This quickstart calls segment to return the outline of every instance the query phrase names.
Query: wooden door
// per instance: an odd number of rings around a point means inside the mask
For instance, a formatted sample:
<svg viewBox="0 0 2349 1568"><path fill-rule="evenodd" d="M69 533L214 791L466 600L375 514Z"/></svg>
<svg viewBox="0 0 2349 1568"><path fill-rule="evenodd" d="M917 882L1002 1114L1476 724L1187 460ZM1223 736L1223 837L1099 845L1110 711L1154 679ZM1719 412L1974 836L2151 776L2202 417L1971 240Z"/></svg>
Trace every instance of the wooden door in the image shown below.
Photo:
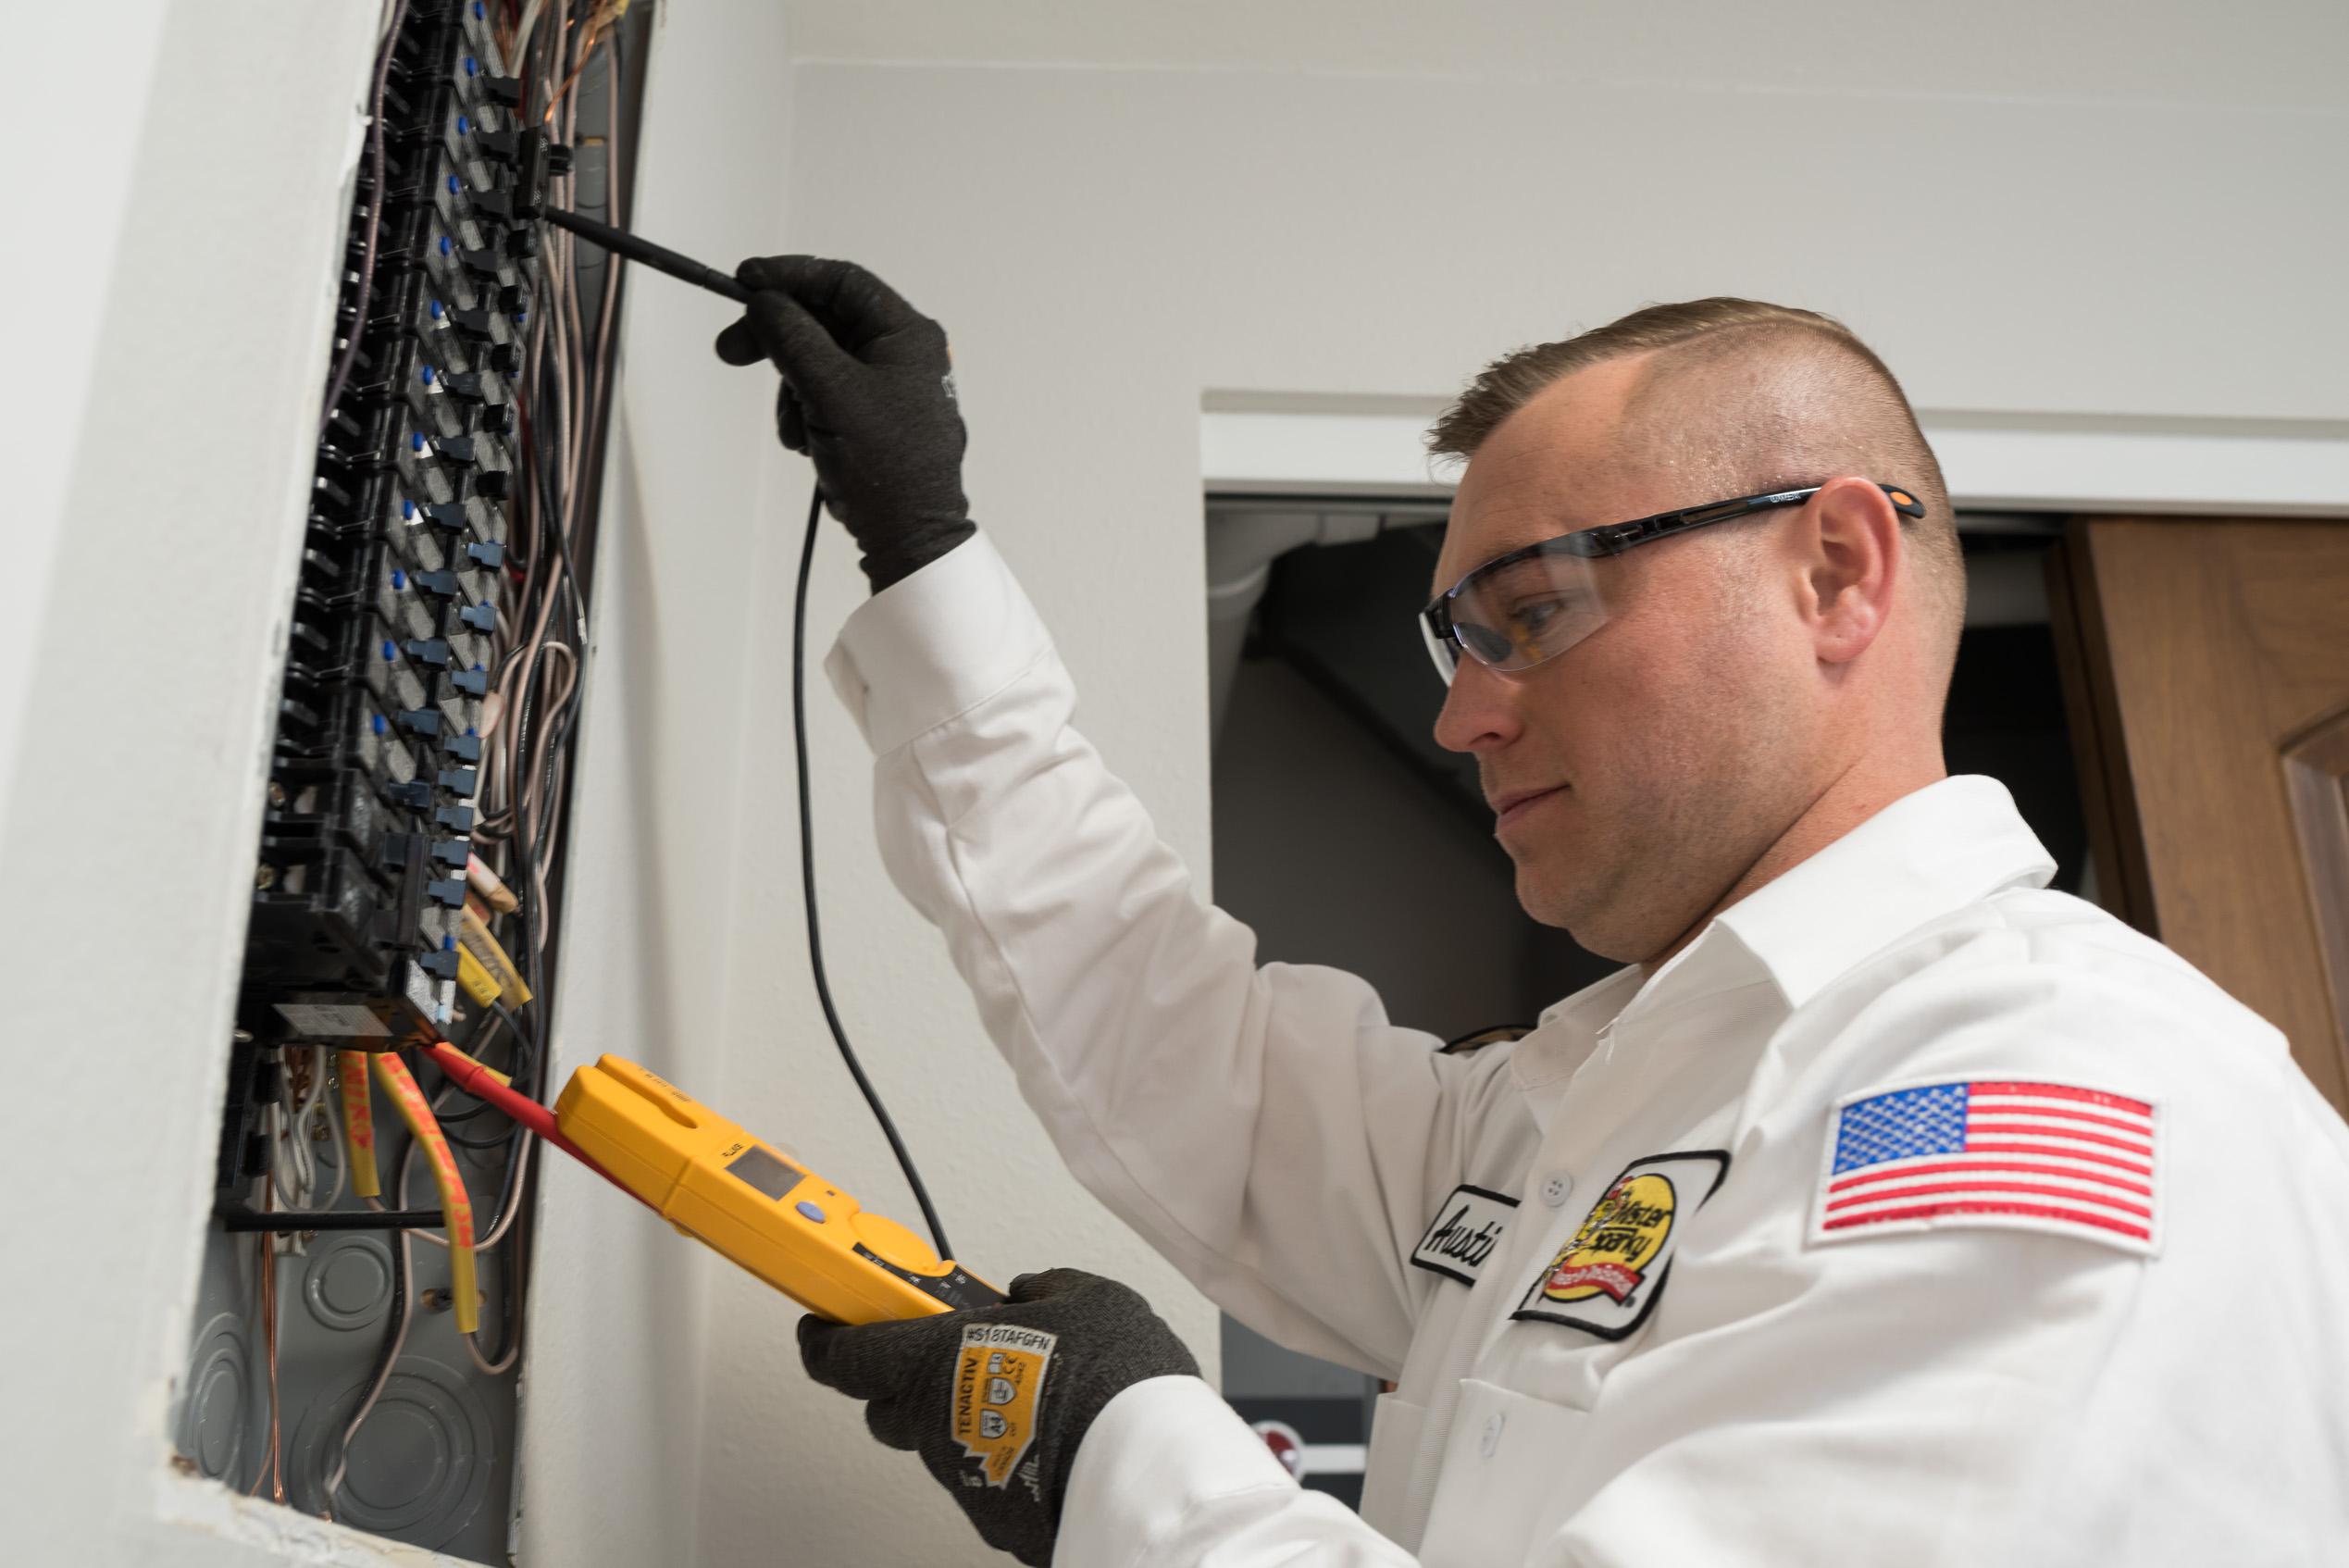
<svg viewBox="0 0 2349 1568"><path fill-rule="evenodd" d="M2100 517L2077 520L2051 565L2051 598L2101 895L2107 907L2166 943L2286 1033L2302 1069L2336 1107L2349 1115L2349 522Z"/></svg>

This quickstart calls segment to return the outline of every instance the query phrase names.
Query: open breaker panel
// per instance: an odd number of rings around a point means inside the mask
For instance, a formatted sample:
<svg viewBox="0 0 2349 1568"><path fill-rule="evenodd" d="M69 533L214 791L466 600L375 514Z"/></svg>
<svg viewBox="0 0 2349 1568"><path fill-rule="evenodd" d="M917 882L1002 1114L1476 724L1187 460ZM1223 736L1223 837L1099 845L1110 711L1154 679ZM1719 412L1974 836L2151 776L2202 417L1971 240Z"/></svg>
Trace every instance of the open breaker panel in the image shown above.
<svg viewBox="0 0 2349 1568"><path fill-rule="evenodd" d="M217 1162L216 1192L193 1343L173 1418L180 1463L227 1485L360 1529L485 1562L507 1559L529 1204L530 1147L503 1117L447 1085L414 1048L447 1039L543 1095L566 787L587 654L588 571L618 281L603 258L537 218L549 202L611 216L636 25L624 0L524 7L503 0L411 0L393 5L368 82L369 139L358 164L316 466L287 636Z"/></svg>

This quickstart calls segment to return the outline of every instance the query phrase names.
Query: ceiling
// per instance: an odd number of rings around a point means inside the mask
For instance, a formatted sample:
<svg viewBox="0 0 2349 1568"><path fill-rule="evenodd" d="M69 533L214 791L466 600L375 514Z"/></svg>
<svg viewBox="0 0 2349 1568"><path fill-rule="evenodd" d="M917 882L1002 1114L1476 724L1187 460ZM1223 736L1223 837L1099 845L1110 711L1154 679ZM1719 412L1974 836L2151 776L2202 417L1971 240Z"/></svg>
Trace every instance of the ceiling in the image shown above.
<svg viewBox="0 0 2349 1568"><path fill-rule="evenodd" d="M1255 71L1451 77L1690 91L1841 93L1859 97L2003 96L2228 105L2349 118L2349 6L2339 0L1982 0L1926 6L1890 0L1685 0L1673 6L1585 0L790 0L790 46L798 61Z"/></svg>

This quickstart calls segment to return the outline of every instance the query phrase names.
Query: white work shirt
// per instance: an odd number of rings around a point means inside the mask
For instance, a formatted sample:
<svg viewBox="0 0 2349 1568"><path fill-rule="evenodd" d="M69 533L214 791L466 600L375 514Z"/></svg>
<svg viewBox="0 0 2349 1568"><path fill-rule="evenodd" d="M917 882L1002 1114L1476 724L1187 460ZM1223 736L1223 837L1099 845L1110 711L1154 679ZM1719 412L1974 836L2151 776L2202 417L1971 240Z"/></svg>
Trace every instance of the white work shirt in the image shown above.
<svg viewBox="0 0 2349 1568"><path fill-rule="evenodd" d="M1461 1055L1388 1018L1366 982L1326 968L1257 963L1250 931L1201 902L1139 803L1071 726L1075 691L1032 608L983 534L874 598L847 623L829 670L876 754L879 839L893 880L943 933L1023 1090L1076 1176L1234 1315L1283 1343L1399 1382L1378 1408L1361 1516L1293 1484L1257 1437L1197 1378L1153 1378L1112 1400L1081 1443L1055 1561L1064 1564L1719 1565L2330 1564L2349 1563L2349 1133L2295 1068L2279 1034L2162 947L2080 900L2044 890L2053 865L1996 781L1960 776L1916 791L1722 915L1651 977L1628 968L1549 1009L1530 1036Z"/></svg>

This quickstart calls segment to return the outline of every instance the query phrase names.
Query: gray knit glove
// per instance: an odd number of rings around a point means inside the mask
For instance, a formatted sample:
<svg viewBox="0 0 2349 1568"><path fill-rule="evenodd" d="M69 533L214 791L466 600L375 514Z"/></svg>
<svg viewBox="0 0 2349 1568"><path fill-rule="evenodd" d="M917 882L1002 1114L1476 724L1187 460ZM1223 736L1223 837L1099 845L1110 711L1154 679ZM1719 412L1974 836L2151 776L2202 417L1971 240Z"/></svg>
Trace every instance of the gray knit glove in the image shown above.
<svg viewBox="0 0 2349 1568"><path fill-rule="evenodd" d="M960 477L966 435L955 397L946 332L871 272L852 263L797 255L749 260L737 268L737 280L755 292L743 317L723 330L715 344L721 358L739 367L770 359L782 374L777 406L778 440L813 459L827 507L862 546L864 568L876 593L974 535Z"/></svg>
<svg viewBox="0 0 2349 1568"><path fill-rule="evenodd" d="M1112 1398L1135 1383L1165 1375L1198 1375L1197 1363L1178 1338L1137 1293L1121 1284L1072 1269L1019 1276L1002 1306L850 1327L806 1316L798 1327L803 1363L814 1380L867 1402L867 1427L887 1446L918 1452L930 1474L949 1489L988 1543L1037 1568L1050 1563L1069 1475L1085 1432Z"/></svg>

